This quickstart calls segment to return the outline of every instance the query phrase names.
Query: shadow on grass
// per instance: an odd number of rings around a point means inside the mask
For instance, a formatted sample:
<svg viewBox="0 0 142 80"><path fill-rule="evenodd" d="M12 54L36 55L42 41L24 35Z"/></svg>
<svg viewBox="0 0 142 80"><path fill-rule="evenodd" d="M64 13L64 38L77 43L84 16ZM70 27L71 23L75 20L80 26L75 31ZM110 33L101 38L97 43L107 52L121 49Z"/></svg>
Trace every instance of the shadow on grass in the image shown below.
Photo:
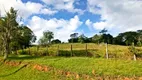
<svg viewBox="0 0 142 80"><path fill-rule="evenodd" d="M27 55L23 55L17 56L16 55L8 57L8 60L28 60L32 59L41 58L38 56L33 56Z"/></svg>
<svg viewBox="0 0 142 80"><path fill-rule="evenodd" d="M6 77L11 75L14 74L22 69L28 65L29 64L26 64L24 65L18 69L11 73L4 75L0 75L0 77Z"/></svg>

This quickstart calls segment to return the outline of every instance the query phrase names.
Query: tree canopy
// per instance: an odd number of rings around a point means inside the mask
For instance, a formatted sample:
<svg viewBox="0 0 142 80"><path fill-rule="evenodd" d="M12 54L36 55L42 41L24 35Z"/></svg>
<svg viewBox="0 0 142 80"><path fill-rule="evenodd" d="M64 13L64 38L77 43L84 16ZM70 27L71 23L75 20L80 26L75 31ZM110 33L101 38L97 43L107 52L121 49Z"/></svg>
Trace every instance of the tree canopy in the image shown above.
<svg viewBox="0 0 142 80"><path fill-rule="evenodd" d="M48 30L43 32L43 38L42 36L39 40L39 44L43 45L47 45L51 43L51 39L55 38L54 37L54 33Z"/></svg>
<svg viewBox="0 0 142 80"><path fill-rule="evenodd" d="M25 47L30 45L31 43L32 42L36 40L35 38L36 38L32 31L32 29L31 31L28 27L24 26L20 26L16 20L17 18L17 10L14 10L14 8L11 8L9 12L6 12L6 15L4 17L0 17L0 38L1 36L0 41L3 43L1 43L3 47L0 49L3 49L4 53L4 59L6 59L11 52L11 50L13 50L15 48L22 48L20 47L24 45Z"/></svg>

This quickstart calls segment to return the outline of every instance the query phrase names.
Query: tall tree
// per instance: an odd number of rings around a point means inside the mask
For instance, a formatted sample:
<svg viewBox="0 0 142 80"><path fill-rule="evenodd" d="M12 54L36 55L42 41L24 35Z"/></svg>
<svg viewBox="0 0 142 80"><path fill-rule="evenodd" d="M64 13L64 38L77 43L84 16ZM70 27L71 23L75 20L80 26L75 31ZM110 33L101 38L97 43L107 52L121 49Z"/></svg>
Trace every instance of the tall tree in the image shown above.
<svg viewBox="0 0 142 80"><path fill-rule="evenodd" d="M78 42L83 43L84 43L87 38L84 34L81 34L78 38Z"/></svg>
<svg viewBox="0 0 142 80"><path fill-rule="evenodd" d="M58 44L62 42L58 39L54 39L56 40L52 40L51 43L54 44Z"/></svg>
<svg viewBox="0 0 142 80"><path fill-rule="evenodd" d="M134 43L135 44L136 44L138 40L137 37L138 37L138 33L136 32L129 31L129 32L120 33L115 39L115 43L117 44L128 45L132 45L133 41Z"/></svg>
<svg viewBox="0 0 142 80"><path fill-rule="evenodd" d="M72 38L72 42L73 44L73 39L77 38L78 37L78 33L72 33L74 34L70 34L71 40Z"/></svg>
<svg viewBox="0 0 142 80"><path fill-rule="evenodd" d="M99 39L100 41L101 35L99 35L95 34L92 38L92 42L100 44L98 43L100 43Z"/></svg>
<svg viewBox="0 0 142 80"><path fill-rule="evenodd" d="M6 16L5 17L1 17L0 20L0 33L4 46L3 44L4 48L4 52L5 51L4 55L4 59L5 59L9 56L7 55L10 54L10 47L11 39L13 38L13 34L17 29L18 23L16 21L17 16L17 12L18 11L14 10L14 8L11 8L9 12L6 12Z"/></svg>
<svg viewBox="0 0 142 80"><path fill-rule="evenodd" d="M36 38L36 37L31 29L26 26L22 25L21 25L18 27L17 34L15 34L14 38L12 40L12 47L16 47L23 48L24 47L25 48L30 46L31 44L31 43L35 42Z"/></svg>
<svg viewBox="0 0 142 80"><path fill-rule="evenodd" d="M140 46L142 46L142 30L139 30L137 31L138 35L137 39L138 39L137 45Z"/></svg>
<svg viewBox="0 0 142 80"><path fill-rule="evenodd" d="M43 31L43 36L39 41L40 44L46 45L51 43L51 39L55 38L54 37L54 36L53 32L52 32L48 30L44 32Z"/></svg>

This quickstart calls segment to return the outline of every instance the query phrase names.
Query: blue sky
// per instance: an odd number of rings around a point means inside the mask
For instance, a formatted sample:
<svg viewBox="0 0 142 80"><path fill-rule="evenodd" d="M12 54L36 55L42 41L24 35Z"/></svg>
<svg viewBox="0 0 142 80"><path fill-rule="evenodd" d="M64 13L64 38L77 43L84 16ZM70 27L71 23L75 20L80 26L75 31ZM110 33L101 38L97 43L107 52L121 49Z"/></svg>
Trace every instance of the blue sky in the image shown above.
<svg viewBox="0 0 142 80"><path fill-rule="evenodd" d="M142 29L142 10L141 12L142 6L142 1L138 0L88 0L2 0L0 1L0 5L1 15L4 16L5 14L5 10L7 11L12 7L13 7L18 10L18 18L22 17L22 21L19 21L20 24L22 24L26 25L33 30L38 39L42 36L42 32L48 30L54 32L54 37L55 39L59 39L66 42L70 38L70 34L77 32L80 34L85 34L85 36L89 37L99 33L99 31L103 29L104 28L108 29L108 33L112 34L114 36L119 35L117 34L122 32L129 31L135 31L141 29Z"/></svg>

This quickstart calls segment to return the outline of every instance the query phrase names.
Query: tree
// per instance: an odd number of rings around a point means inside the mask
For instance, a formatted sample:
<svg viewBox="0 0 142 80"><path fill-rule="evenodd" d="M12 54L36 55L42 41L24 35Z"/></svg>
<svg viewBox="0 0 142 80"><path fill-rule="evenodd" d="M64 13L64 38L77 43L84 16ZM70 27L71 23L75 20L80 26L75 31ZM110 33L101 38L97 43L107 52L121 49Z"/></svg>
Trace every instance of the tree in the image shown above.
<svg viewBox="0 0 142 80"><path fill-rule="evenodd" d="M113 40L113 36L109 34L102 34L100 40L98 41L110 44L112 44Z"/></svg>
<svg viewBox="0 0 142 80"><path fill-rule="evenodd" d="M139 33L130 31L128 32L121 33L116 37L115 38L115 44L128 45L132 45L133 41L135 45L138 41L137 36L138 38L138 34Z"/></svg>
<svg viewBox="0 0 142 80"><path fill-rule="evenodd" d="M81 34L78 38L78 42L83 43L84 43L87 38L84 34Z"/></svg>
<svg viewBox="0 0 142 80"><path fill-rule="evenodd" d="M31 44L32 43L36 41L36 37L31 29L26 26L22 25L20 27L19 25L17 32L12 40L11 46L17 48L23 48L24 47L25 48L30 46Z"/></svg>
<svg viewBox="0 0 142 80"><path fill-rule="evenodd" d="M56 44L58 44L62 42L58 39L54 39L56 40L52 40L51 43Z"/></svg>
<svg viewBox="0 0 142 80"><path fill-rule="evenodd" d="M100 43L99 39L100 41L101 35L97 35L97 34L92 37L92 42L100 44L98 43Z"/></svg>
<svg viewBox="0 0 142 80"><path fill-rule="evenodd" d="M142 46L142 30L139 30L137 31L138 35L137 40L138 38L137 46Z"/></svg>
<svg viewBox="0 0 142 80"><path fill-rule="evenodd" d="M51 39L55 38L54 37L54 36L53 32L52 32L48 30L44 32L43 31L43 36L39 41L40 44L45 45L50 44L51 43Z"/></svg>
<svg viewBox="0 0 142 80"><path fill-rule="evenodd" d="M74 33L70 35L71 39L72 39L72 43L73 43L73 39L74 39L78 37L78 33Z"/></svg>
<svg viewBox="0 0 142 80"><path fill-rule="evenodd" d="M105 33L108 32L104 27L104 29L99 32L99 33L103 34L107 34Z"/></svg>
<svg viewBox="0 0 142 80"><path fill-rule="evenodd" d="M68 39L69 44L70 43L78 43L78 36L77 38L74 38Z"/></svg>
<svg viewBox="0 0 142 80"><path fill-rule="evenodd" d="M134 43L132 43L131 47L128 48L133 55L133 58L136 62L136 55L137 51L134 45Z"/></svg>
<svg viewBox="0 0 142 80"><path fill-rule="evenodd" d="M13 33L17 31L18 25L18 23L16 21L17 16L17 12L18 11L14 10L14 8L11 8L9 12L6 12L6 16L5 17L1 17L0 20L0 35L3 42L4 51L5 51L4 55L4 59L7 59L8 55L8 54L12 53L10 51L10 46L11 40L13 37Z"/></svg>

